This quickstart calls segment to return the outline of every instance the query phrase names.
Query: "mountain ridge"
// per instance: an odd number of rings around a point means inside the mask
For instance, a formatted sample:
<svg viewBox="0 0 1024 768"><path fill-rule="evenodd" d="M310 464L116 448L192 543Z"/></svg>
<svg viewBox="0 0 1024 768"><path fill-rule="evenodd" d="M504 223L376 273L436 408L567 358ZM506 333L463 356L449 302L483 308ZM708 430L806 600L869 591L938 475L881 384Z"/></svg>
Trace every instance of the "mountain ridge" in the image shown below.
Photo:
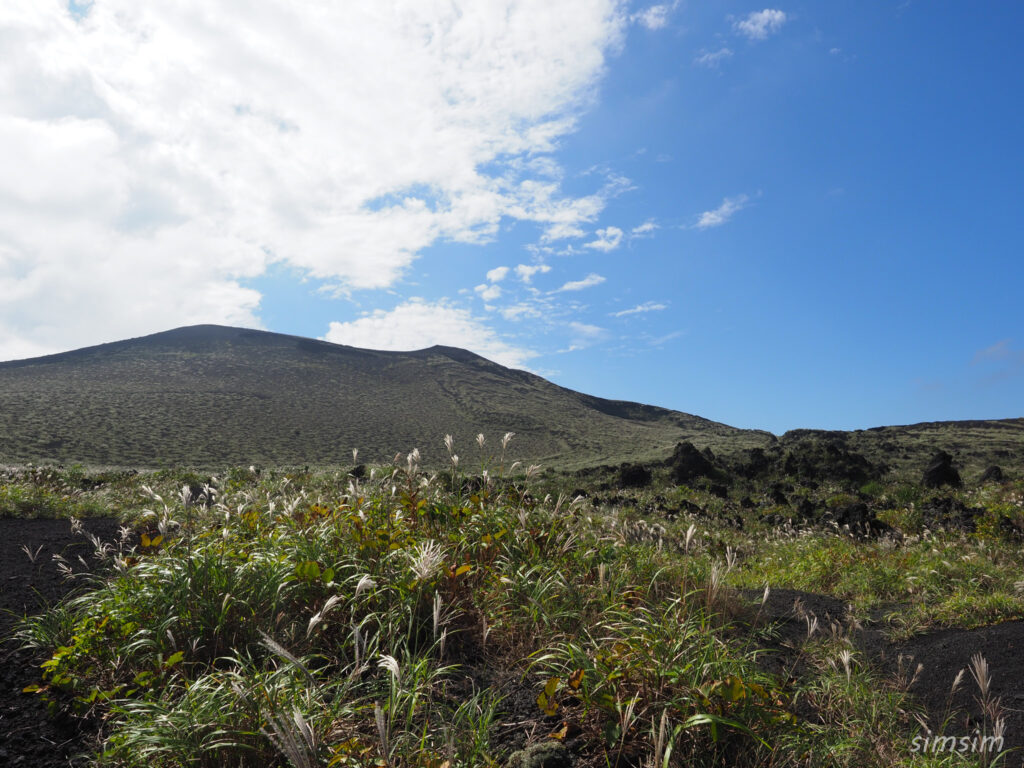
<svg viewBox="0 0 1024 768"><path fill-rule="evenodd" d="M464 451L480 431L495 441L507 430L518 434L509 456L570 467L662 456L683 438L714 447L727 438L760 444L775 440L769 433L738 429L689 414L633 402L604 399L566 389L529 372L509 369L463 349L440 345L407 352L371 350L253 329L201 324L26 360L0 362L0 459L10 462L47 460L149 465L176 462L199 464L256 461L291 464L341 461L356 447L368 460L382 460L416 446L438 464L447 458L437 449L446 433L456 434Z"/></svg>
<svg viewBox="0 0 1024 768"><path fill-rule="evenodd" d="M517 433L507 458L567 469L627 462L664 461L678 442L688 441L718 453L735 454L757 448L780 454L815 443L835 443L896 468L920 466L940 447L972 465L1024 458L1024 419L922 423L851 431L796 429L777 436L769 432L737 428L692 414L631 401L605 399L565 388L527 371L507 368L470 351L442 344L407 352L364 349L293 335L216 325L195 325L35 358L0 362L0 462L19 463L44 461L146 467L174 464L207 465L262 463L288 465L345 463L356 448L362 461L387 461L397 452L419 448L429 464L442 465L449 459L441 445L445 434L453 434L464 461L483 467L491 448L478 455L475 436L483 432L494 446L506 431Z"/></svg>

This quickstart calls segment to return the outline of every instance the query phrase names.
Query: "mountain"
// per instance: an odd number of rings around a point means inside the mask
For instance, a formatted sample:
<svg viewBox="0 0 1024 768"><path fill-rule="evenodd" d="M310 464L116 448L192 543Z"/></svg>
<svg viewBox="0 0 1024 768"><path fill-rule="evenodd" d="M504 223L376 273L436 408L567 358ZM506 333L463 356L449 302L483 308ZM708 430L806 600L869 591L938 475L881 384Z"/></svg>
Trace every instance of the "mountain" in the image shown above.
<svg viewBox="0 0 1024 768"><path fill-rule="evenodd" d="M482 457L474 439L479 432L487 437L484 455L499 455L501 435L514 431L508 459L564 469L666 459L678 442L687 441L716 453L741 457L758 447L781 466L787 455L827 457L854 453L898 470L918 474L937 449L948 450L962 467L975 471L991 464L1024 465L1024 420L940 422L852 431L793 430L778 438L768 432L738 429L689 414L632 402L605 400L560 387L534 374L506 368L460 348L437 346L413 352L373 351L288 335L210 325L199 325L39 358L0 363L0 464L48 461L142 467L241 464L290 465L349 464L357 447L360 461L385 461L418 447L426 463L439 466L448 461L442 438L451 432L464 469L480 469Z"/></svg>
<svg viewBox="0 0 1024 768"><path fill-rule="evenodd" d="M510 458L564 468L665 458L682 439L711 449L768 446L776 440L770 433L738 429L688 414L630 402L606 400L566 389L530 373L506 368L464 350L439 346L412 352L372 351L276 333L208 325L200 325L33 359L0 363L0 462L52 461L148 467L176 464L206 465L263 463L269 465L350 463L352 448L359 448L359 461L382 461L418 446L427 463L445 463L444 434L452 433L464 468L480 467L481 455L474 436L484 433L488 455L500 452L500 438L508 430L517 434L508 449Z"/></svg>

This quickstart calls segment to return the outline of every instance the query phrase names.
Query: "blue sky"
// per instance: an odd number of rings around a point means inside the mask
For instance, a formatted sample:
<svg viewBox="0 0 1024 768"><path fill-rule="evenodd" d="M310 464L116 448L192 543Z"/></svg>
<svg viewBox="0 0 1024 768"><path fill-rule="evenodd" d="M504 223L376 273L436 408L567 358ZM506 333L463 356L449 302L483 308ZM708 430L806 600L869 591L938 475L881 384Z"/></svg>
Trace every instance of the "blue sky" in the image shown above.
<svg viewBox="0 0 1024 768"><path fill-rule="evenodd" d="M1020 226L1024 72L1018 39L1024 6L1009 3L875 2L788 3L767 7L732 2L616 3L609 0L456 4L362 2L295 13L286 3L256 2L244 16L184 2L173 12L112 0L74 7L17 0L0 14L12 53L0 67L0 162L17 170L0 189L0 286L13 299L0 306L0 358L23 357L200 322L224 322L378 348L413 349L438 343L462 346L594 395L651 403L775 433L798 427L850 429L933 420L1024 416L1024 227Z"/></svg>

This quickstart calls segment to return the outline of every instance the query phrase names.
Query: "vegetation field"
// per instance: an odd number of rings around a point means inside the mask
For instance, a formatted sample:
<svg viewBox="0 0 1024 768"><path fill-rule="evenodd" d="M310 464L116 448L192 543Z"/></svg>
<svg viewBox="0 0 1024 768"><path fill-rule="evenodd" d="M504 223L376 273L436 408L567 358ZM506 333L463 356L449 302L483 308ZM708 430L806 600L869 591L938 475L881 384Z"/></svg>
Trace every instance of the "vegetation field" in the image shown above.
<svg viewBox="0 0 1024 768"><path fill-rule="evenodd" d="M0 514L25 516L39 510L62 517L115 514L124 525L121 535L92 538L93 566L87 571L59 557L32 567L71 571L72 595L15 625L13 641L35 653L39 671L23 696L82 723L92 742L86 764L108 766L862 766L1011 765L1024 734L1013 696L1020 681L1013 643L1024 643L1024 482L1010 471L1001 480L932 490L898 477L864 482L799 482L799 477L737 480L725 492L708 476L680 485L671 468L556 475L513 464L514 440L451 445L447 468L425 472L415 451L390 464L312 472L238 467L211 475L169 470L139 475L53 468L8 471L0 488Z"/></svg>

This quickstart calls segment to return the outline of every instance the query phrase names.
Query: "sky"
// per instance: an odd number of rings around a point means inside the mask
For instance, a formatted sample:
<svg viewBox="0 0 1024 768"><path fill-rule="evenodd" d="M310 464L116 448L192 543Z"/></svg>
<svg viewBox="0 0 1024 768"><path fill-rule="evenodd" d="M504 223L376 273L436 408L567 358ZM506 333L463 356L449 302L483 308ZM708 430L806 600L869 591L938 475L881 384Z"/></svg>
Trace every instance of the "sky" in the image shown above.
<svg viewBox="0 0 1024 768"><path fill-rule="evenodd" d="M0 5L0 361L30 357L201 323L252 327L377 349L410 350L441 344L461 347L589 394L665 406L737 426L781 432L795 428L856 429L924 421L1024 417L1024 48L1024 4L1007 0L978 4L937 0L795 1L769 6L739 2L580 0L355 0L349 2L65 0L4 0Z"/></svg>

